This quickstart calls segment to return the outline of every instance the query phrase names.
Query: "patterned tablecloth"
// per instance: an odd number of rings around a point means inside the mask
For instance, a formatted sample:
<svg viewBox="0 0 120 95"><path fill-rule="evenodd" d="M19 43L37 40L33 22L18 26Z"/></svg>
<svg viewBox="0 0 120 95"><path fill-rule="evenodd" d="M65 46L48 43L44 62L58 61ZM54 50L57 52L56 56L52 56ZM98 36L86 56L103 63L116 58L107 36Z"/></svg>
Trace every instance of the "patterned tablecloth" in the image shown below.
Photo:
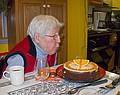
<svg viewBox="0 0 120 95"><path fill-rule="evenodd" d="M8 81L4 79L3 78L0 82L0 95L70 95L67 92L73 88L76 87L81 86L86 84L88 83L78 83L65 80L58 77L56 78L51 78L45 81L44 84L44 91L40 89L42 88L41 83L42 85L41 81L37 81L35 80L33 75L31 74L29 74L25 79L25 80L24 84L23 84L19 86L15 86L11 85L12 84ZM109 81L106 83L95 86L90 86L78 89L80 90L78 91L80 91L87 88L95 89L98 93L99 91L99 95L116 95L117 92L120 87L119 86L119 82L115 89L104 89L100 88L103 87L107 84L108 84L112 81L111 78L113 79L113 75L112 77L109 75L113 74L109 72L106 72L106 76L103 78L101 79L106 79ZM78 94L76 93L76 95L80 95Z"/></svg>

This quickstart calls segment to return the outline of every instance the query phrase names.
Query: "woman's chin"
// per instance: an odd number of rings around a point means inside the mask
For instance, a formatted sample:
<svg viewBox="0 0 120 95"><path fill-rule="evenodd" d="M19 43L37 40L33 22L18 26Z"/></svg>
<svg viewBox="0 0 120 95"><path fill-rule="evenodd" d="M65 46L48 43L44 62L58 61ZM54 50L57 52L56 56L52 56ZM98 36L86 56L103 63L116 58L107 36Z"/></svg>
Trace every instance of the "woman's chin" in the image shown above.
<svg viewBox="0 0 120 95"><path fill-rule="evenodd" d="M56 48L55 52L57 52L59 48Z"/></svg>
<svg viewBox="0 0 120 95"><path fill-rule="evenodd" d="M55 54L58 50L58 48L57 48L52 51L48 52L49 55Z"/></svg>
<svg viewBox="0 0 120 95"><path fill-rule="evenodd" d="M55 51L51 52L50 51L49 55L55 54L57 52Z"/></svg>

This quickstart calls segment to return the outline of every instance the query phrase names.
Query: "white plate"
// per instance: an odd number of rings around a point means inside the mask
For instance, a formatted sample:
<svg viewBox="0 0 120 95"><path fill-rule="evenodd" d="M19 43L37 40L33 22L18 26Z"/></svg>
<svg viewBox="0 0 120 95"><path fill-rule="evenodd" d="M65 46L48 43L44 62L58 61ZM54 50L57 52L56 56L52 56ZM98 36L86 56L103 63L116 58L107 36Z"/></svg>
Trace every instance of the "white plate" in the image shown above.
<svg viewBox="0 0 120 95"><path fill-rule="evenodd" d="M85 88L81 90L77 93L75 94L78 95L99 95L99 93L96 89L92 88Z"/></svg>

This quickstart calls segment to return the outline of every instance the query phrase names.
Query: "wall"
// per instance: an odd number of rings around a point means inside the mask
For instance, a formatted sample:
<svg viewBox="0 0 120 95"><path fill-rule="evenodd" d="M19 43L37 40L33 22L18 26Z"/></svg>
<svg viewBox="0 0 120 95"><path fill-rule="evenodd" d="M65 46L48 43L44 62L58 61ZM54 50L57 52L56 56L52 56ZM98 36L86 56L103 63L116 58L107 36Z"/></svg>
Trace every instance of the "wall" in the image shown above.
<svg viewBox="0 0 120 95"><path fill-rule="evenodd" d="M118 8L113 8L113 10L120 10L120 0L112 0L112 7L116 7Z"/></svg>
<svg viewBox="0 0 120 95"><path fill-rule="evenodd" d="M87 9L88 11L87 6L87 0L68 0L68 60L69 60L73 59L77 57L82 58L86 58L87 56Z"/></svg>

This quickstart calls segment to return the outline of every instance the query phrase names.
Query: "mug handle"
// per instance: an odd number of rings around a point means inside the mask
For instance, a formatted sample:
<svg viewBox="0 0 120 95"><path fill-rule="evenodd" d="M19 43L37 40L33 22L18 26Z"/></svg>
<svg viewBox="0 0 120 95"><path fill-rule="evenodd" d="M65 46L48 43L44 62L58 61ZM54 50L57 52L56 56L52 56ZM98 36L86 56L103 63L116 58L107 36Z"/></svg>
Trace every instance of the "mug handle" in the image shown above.
<svg viewBox="0 0 120 95"><path fill-rule="evenodd" d="M9 80L10 80L10 77L7 77L6 74L11 74L7 71L4 71L3 73L3 77Z"/></svg>

